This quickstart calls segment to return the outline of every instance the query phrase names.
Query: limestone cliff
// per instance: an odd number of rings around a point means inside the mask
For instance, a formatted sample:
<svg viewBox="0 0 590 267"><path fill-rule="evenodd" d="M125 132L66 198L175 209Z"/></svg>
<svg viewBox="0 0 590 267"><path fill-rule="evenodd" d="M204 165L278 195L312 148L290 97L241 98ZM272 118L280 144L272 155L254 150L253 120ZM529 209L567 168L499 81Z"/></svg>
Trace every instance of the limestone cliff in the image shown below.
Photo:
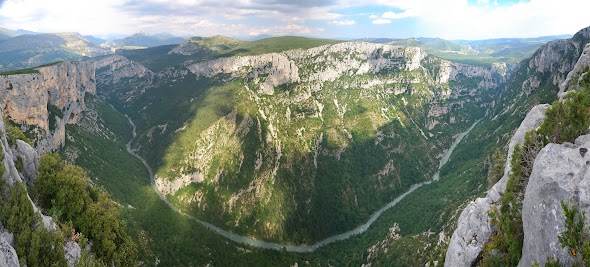
<svg viewBox="0 0 590 267"><path fill-rule="evenodd" d="M525 194L522 215L525 232L523 251L519 266L529 266L535 261L539 261L542 266L548 256L556 257L563 263L571 263L565 252L557 241L557 236L563 229L563 211L560 206L560 201L572 196L581 207L588 207L587 196L583 196L586 164L587 160L581 156L579 148L587 146L588 137L580 137L575 144L549 144L537 155ZM468 204L459 217L457 228L453 235L446 255L445 266L472 266L480 255L483 246L488 240L492 231L489 217L487 213L493 205L497 205L501 196L504 192L510 171L510 163L515 141L521 143L525 132L538 126L544 120L542 115L549 106L541 105L531 110L510 142L504 174L501 180L489 190L485 198L480 198ZM559 97L564 96L568 91L575 90L582 71L590 64L589 57L590 27L580 31L571 39L552 41L543 46L529 59L521 62L520 72L515 75L526 75L523 82L517 89L520 96L527 96L540 87L550 85L559 88ZM510 105L520 105L519 100L512 100ZM525 99L516 97L512 94L508 95L515 99ZM532 124L530 118L536 118Z"/></svg>
<svg viewBox="0 0 590 267"><path fill-rule="evenodd" d="M590 42L590 27L581 30L570 39L557 40L549 42L538 49L528 62L528 79L524 82L522 87L523 91L529 93L539 87L544 79L549 82L555 85L559 85L565 81L568 75L574 68L578 60L582 54L586 44Z"/></svg>
<svg viewBox="0 0 590 267"><path fill-rule="evenodd" d="M494 88L505 81L506 67L505 63L498 63L491 66L477 66L458 63L431 57L422 49L415 47L402 47L389 45L357 42L346 42L332 45L326 45L305 50L293 50L282 53L276 53L253 56L242 56L212 60L198 63L186 67L197 76L212 77L221 74L228 74L230 78L245 77L255 78L259 76L265 77L260 84L259 93L272 95L275 87L286 84L301 82L310 83L312 91L321 88L323 82L333 81L342 76L351 75L375 74L381 71L394 70L411 71L431 69L435 75L431 84L444 84L458 80L460 76L471 78L477 77L482 79L473 90ZM417 78L400 78L396 80L377 80L360 81L352 86L369 87L401 82L418 83L425 82ZM395 94L404 92L400 91Z"/></svg>
<svg viewBox="0 0 590 267"><path fill-rule="evenodd" d="M545 104L543 105L538 105L529 112L512 138L509 144L509 148L504 170L504 174L500 181L492 187L484 198L479 198L469 203L462 212L458 220L458 226L451 238L445 260L445 266L451 266L458 267L463 266L467 267L472 265L480 254L484 245L488 240L492 232L490 221L488 214L492 206L497 205L500 201L501 196L505 191L508 180L511 170L511 163L512 154L516 145L521 145L524 141L526 132L537 128L544 120L546 111L550 106Z"/></svg>
<svg viewBox="0 0 590 267"><path fill-rule="evenodd" d="M148 80L152 80L154 75L153 72L140 64L130 60L120 55L113 55L90 60L94 63L97 70L101 70L96 79L99 84L104 83L104 85L108 85L118 83L121 79L130 78L147 78Z"/></svg>
<svg viewBox="0 0 590 267"><path fill-rule="evenodd" d="M39 153L56 149L65 141L65 125L77 122L80 114L84 109L84 98L86 93L96 94L95 69L94 62L79 62L65 61L50 66L38 68L38 73L33 73L9 75L0 75L0 103L3 113L12 121L31 127L35 127L34 131L38 137L37 148Z"/></svg>
<svg viewBox="0 0 590 267"><path fill-rule="evenodd" d="M590 42L584 46L584 49L582 53L573 68L568 74L566 78L563 82L558 85L560 90L558 94L561 98L566 92L577 89L577 83L584 77L579 73L583 73L586 68L590 66Z"/></svg>

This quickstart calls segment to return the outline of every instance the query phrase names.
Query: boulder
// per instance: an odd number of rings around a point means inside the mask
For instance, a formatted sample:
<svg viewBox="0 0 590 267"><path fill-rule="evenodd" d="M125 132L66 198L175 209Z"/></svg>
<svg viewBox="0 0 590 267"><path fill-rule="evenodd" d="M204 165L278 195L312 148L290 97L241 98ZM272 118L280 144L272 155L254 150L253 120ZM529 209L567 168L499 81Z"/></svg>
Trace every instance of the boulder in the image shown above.
<svg viewBox="0 0 590 267"><path fill-rule="evenodd" d="M523 254L518 266L531 266L536 260L543 267L547 257L554 257L566 266L571 266L573 262L566 249L562 248L557 238L564 230L564 216L561 201L577 205L585 214L590 214L590 171L590 155L581 152L590 148L590 135L583 135L576 139L575 144L568 143L560 144L549 144L539 152L535 160L533 169L526 188L522 211L524 236ZM590 225L590 218L587 217L585 222L586 228Z"/></svg>

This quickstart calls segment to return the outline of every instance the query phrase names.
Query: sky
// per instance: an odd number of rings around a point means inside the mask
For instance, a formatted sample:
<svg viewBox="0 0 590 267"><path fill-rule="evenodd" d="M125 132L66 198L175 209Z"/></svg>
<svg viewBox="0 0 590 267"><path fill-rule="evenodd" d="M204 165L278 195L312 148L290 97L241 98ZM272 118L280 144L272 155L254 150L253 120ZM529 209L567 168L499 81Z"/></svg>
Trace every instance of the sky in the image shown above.
<svg viewBox="0 0 590 267"><path fill-rule="evenodd" d="M118 35L128 35L139 32L150 33L167 33L183 37L221 35L246 38L262 35L282 36L289 35L344 39L371 38L437 37L454 40L461 39L467 40L518 37L534 37L551 35L572 34L585 27L590 26L590 1L585 0L361 0L203 0L0 0L0 27L11 29L23 29L39 32L78 32L82 34L103 37Z"/></svg>

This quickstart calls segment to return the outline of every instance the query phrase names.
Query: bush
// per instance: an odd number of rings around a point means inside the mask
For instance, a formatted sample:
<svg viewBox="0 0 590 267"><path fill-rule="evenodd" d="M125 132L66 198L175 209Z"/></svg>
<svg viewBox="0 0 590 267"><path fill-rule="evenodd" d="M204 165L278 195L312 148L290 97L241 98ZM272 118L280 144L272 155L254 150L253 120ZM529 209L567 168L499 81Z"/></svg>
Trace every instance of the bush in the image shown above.
<svg viewBox="0 0 590 267"><path fill-rule="evenodd" d="M561 205L564 211L565 223L566 229L557 237L563 249L567 248L569 253L578 265L590 266L590 235L584 227L585 213L580 211L576 205L570 203L571 207L562 201Z"/></svg>
<svg viewBox="0 0 590 267"><path fill-rule="evenodd" d="M41 207L52 212L60 222L70 222L74 229L93 241L92 250L104 264L119 266L134 266L137 255L137 248L125 231L125 224L121 219L116 205L104 190L93 187L85 171L80 167L64 163L58 154L45 154L40 158L39 176L35 184L35 192Z"/></svg>
<svg viewBox="0 0 590 267"><path fill-rule="evenodd" d="M501 149L496 149L492 155L491 160L491 164L490 169L489 169L487 178L488 188L490 188L499 181L502 177L504 173L504 165L506 161L506 157L504 153Z"/></svg>
<svg viewBox="0 0 590 267"><path fill-rule="evenodd" d="M1 220L5 229L14 234L15 249L19 258L21 264L33 267L40 266L65 266L66 264L64 255L65 253L63 246L63 237L59 232L55 231L49 232L45 230L40 215L34 212L33 207L27 195L25 187L22 183L16 182L13 186L9 188L7 197L0 198L0 210Z"/></svg>

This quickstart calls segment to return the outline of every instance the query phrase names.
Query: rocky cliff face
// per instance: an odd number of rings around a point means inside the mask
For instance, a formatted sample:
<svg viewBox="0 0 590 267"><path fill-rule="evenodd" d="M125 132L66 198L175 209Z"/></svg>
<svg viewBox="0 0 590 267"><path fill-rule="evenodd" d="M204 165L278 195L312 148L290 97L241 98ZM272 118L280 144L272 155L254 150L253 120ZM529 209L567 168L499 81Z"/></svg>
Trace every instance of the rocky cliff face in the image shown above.
<svg viewBox="0 0 590 267"><path fill-rule="evenodd" d="M231 78L243 77L256 78L263 76L259 84L259 93L263 94L272 95L276 86L294 83L309 83L312 91L321 88L323 82L332 82L343 76L371 74L377 74L382 71L400 70L409 72L419 70L430 71L434 74L430 83L435 86L459 80L461 76L481 79L472 90L496 88L499 84L505 81L506 65L502 63L494 64L490 67L475 66L452 62L431 57L421 49L416 47L402 47L378 44L353 42L328 45L306 50L294 50L283 53L266 54L257 56L249 56L225 58L193 64L186 67L197 76L213 77L220 74L227 74ZM426 82L416 77L401 77L391 80L362 80L348 87L359 86L365 88L382 85L407 82L412 83L419 83ZM396 91L397 95L405 91Z"/></svg>
<svg viewBox="0 0 590 267"><path fill-rule="evenodd" d="M544 120L546 111L550 106L545 104L534 107L527 115L511 139L504 170L504 174L500 181L492 187L484 198L479 198L469 203L466 208L462 211L458 220L458 226L451 238L445 260L445 266L451 266L456 267L463 266L467 267L472 265L476 260L480 254L484 245L488 240L492 232L488 213L493 206L499 204L501 196L506 191L506 184L511 171L511 163L512 154L516 145L521 145L524 141L525 135L528 131L536 129Z"/></svg>
<svg viewBox="0 0 590 267"><path fill-rule="evenodd" d="M579 148L587 146L587 137L580 137L575 144L566 144L562 145L550 144L542 150L537 157L525 193L522 215L525 232L523 252L519 266L529 266L535 261L541 262L541 267L548 256L553 256L567 264L571 261L557 241L557 237L563 229L563 211L559 203L569 197L574 198L581 207L588 207L587 196L583 196L586 165L586 160L580 153ZM528 96L535 90L548 84L559 87L559 97L567 92L575 89L581 73L589 64L590 27L580 31L572 39L552 41L543 46L529 59L522 62L519 75L526 74L517 94ZM487 213L492 205L497 205L500 197L505 190L515 140L522 142L524 133L538 126L543 120L542 114L548 105L534 107L527 115L525 120L512 139L503 178L489 190L486 198L480 198L468 204L461 214L457 228L452 237L446 256L445 266L472 266L480 254L483 245L487 242L492 231ZM517 101L507 101L513 105L518 105ZM526 121L537 117L532 124ZM528 127L522 127L527 122ZM520 99L511 95L515 99Z"/></svg>
<svg viewBox="0 0 590 267"><path fill-rule="evenodd" d="M88 62L79 62L65 61L51 66L39 68L38 73L7 75L0 75L0 105L4 114L12 121L31 127L35 127L34 132L38 135L37 151L41 153L58 148L65 141L65 125L69 123L76 123L81 113L84 109L84 97L86 93L96 94L95 69L94 63Z"/></svg>
<svg viewBox="0 0 590 267"><path fill-rule="evenodd" d="M584 77L579 73L583 73L585 69L590 66L590 42L589 44L585 44L584 49L582 53L573 68L568 74L566 78L563 82L559 84L559 90L558 96L561 97L566 93L573 90L577 89L578 82Z"/></svg>
<svg viewBox="0 0 590 267"><path fill-rule="evenodd" d="M554 85L561 85L566 79L568 75L573 69L584 50L586 44L590 42L590 28L585 28L577 33L570 39L557 40L549 42L537 50L528 62L528 78L523 84L523 92L527 93L538 88L545 81L550 82Z"/></svg>
<svg viewBox="0 0 590 267"><path fill-rule="evenodd" d="M120 83L124 83L131 88L118 96L122 101L127 101L143 93L148 89L152 87L156 76L152 71L140 64L119 55L114 55L90 60L96 65L96 75L97 87L102 88L101 93L106 94L117 90Z"/></svg>

